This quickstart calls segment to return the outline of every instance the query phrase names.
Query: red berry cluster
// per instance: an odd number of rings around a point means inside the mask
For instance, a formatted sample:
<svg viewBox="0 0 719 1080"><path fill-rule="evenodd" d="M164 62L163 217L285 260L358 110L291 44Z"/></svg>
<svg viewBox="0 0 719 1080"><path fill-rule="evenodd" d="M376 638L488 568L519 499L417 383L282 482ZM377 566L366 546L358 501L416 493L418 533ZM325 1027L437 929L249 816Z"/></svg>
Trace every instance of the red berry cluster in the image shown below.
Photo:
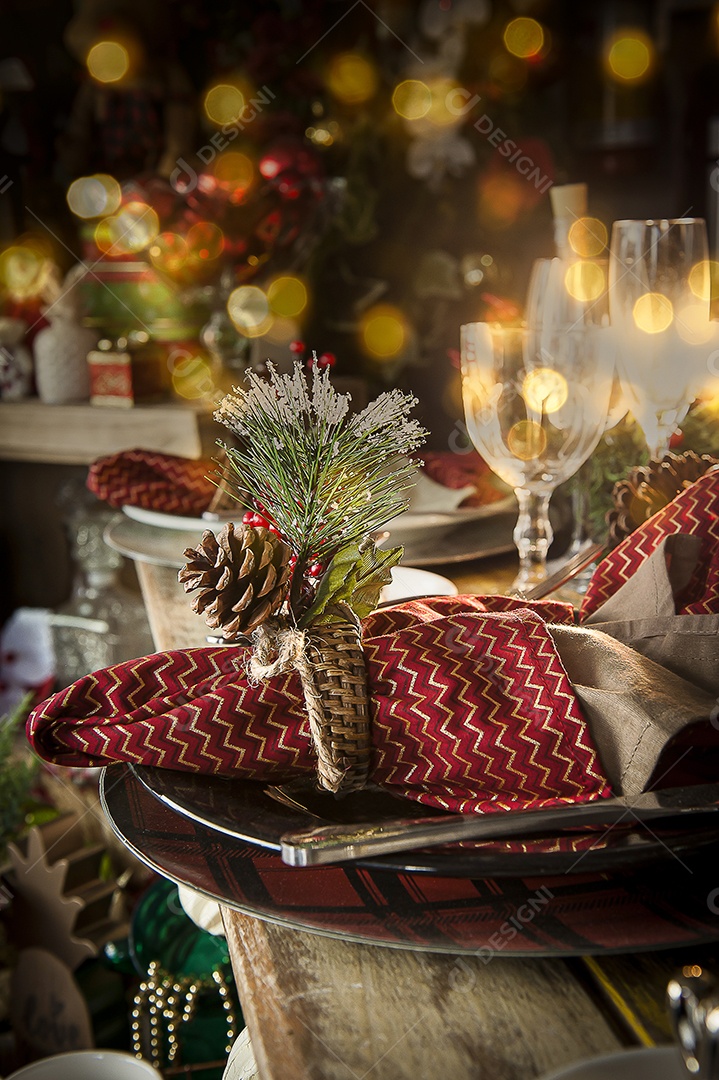
<svg viewBox="0 0 719 1080"><path fill-rule="evenodd" d="M318 369L322 370L326 368L334 368L337 362L335 354L328 352L323 352L319 358L315 358L315 354L306 361L306 366L308 370L312 370L316 364ZM304 342L299 340L292 341L289 347L291 352L295 358L299 359L303 358L306 352L306 346Z"/></svg>
<svg viewBox="0 0 719 1080"><path fill-rule="evenodd" d="M259 528L264 528L278 536L282 536L274 523L266 515L264 507L258 506L258 510L251 510L244 512L242 520L243 524Z"/></svg>
<svg viewBox="0 0 719 1080"><path fill-rule="evenodd" d="M304 578L301 591L302 600L308 606L312 603L319 581L326 569L325 564L314 554L310 560L308 565L304 572ZM252 527L264 528L282 538L281 532L267 515L267 510L261 503L255 502L256 509L247 511L243 514L242 523ZM297 563L297 556L293 553L289 559L289 566L293 572Z"/></svg>

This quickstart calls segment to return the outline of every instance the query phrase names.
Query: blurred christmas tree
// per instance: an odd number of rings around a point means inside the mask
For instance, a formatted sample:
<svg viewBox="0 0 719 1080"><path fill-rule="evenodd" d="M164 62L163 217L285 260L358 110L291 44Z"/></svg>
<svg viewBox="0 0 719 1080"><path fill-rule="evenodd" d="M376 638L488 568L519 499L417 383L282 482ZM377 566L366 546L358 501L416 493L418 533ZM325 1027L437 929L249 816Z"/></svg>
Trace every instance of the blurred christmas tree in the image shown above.
<svg viewBox="0 0 719 1080"><path fill-rule="evenodd" d="M557 174L555 156L564 143L548 105L561 71L561 40L548 15L544 22L519 14L508 0L427 0L419 5L385 2L342 9L327 0L279 0L266 4L208 4L199 9L170 3L162 71L170 53L194 86L196 134L189 127L174 162L158 151L153 170L116 184L109 164L93 159L99 175L76 177L68 196L73 211L88 223L87 238L107 260L143 259L186 300L204 302L211 318L200 339L219 355L287 356L288 343L299 338L340 358L339 374L361 375L378 385L406 384L418 392L424 419L439 447L461 413L457 373L448 362L463 321L486 318L516 319L533 255L551 254L551 222L546 194ZM153 69L139 15L134 31L127 14L120 30L104 21L108 44L122 42L129 61L119 74L89 73L119 115L118 99L147 102ZM114 141L104 129L104 143L115 150L122 132Z"/></svg>

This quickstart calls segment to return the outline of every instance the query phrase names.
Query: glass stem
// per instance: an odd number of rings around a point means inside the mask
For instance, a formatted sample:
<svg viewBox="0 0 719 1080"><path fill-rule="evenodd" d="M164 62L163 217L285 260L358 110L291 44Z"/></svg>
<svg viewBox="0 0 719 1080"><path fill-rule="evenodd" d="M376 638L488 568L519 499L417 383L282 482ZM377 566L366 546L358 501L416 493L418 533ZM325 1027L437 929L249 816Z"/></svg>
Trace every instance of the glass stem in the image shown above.
<svg viewBox="0 0 719 1080"><path fill-rule="evenodd" d="M513 537L520 556L520 569L513 585L514 591L520 591L542 581L546 576L546 565L547 553L553 537L553 532L549 518L549 504L551 493L539 495L526 489L518 488L515 493L519 504L519 514Z"/></svg>

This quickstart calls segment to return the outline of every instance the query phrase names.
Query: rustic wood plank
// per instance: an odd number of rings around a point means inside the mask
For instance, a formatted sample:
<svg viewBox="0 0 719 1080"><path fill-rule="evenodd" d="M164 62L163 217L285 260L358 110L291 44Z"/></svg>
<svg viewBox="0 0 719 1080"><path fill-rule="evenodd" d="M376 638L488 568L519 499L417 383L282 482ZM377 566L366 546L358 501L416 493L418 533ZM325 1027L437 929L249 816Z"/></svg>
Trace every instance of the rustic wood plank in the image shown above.
<svg viewBox="0 0 719 1080"><path fill-rule="evenodd" d="M176 569L148 563L137 560L135 564L155 646L158 651L192 648L207 645L206 636L209 632L203 619L192 611L190 605L191 600L178 582Z"/></svg>
<svg viewBox="0 0 719 1080"><path fill-rule="evenodd" d="M562 960L496 958L486 964L476 958L411 952L341 941L275 926L224 908L223 914L238 989L262 1080L355 1080L359 1077L390 1077L394 1080L423 1080L432 1076L462 1080L529 1080L563 1064L619 1048L620 1040Z"/></svg>
<svg viewBox="0 0 719 1080"><path fill-rule="evenodd" d="M46 405L36 400L0 403L0 459L66 464L89 464L100 456L136 447L194 458L213 452L217 428L210 415L194 407L172 402L126 408L100 407L87 404L61 405Z"/></svg>

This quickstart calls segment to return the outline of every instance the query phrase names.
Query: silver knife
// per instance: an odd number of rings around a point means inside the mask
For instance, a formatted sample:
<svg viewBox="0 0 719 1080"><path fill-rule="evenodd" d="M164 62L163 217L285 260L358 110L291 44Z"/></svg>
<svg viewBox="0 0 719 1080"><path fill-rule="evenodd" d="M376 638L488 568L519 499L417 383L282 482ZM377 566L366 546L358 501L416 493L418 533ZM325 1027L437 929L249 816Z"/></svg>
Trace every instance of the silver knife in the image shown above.
<svg viewBox="0 0 719 1080"><path fill-rule="evenodd" d="M315 826L284 834L281 838L282 861L293 866L314 866L347 861L464 840L492 840L541 834L552 835L555 830L652 821L663 818L685 819L699 815L719 815L719 783L661 790L630 797L615 797L547 809L515 811L497 811L492 813L393 819L372 823Z"/></svg>

